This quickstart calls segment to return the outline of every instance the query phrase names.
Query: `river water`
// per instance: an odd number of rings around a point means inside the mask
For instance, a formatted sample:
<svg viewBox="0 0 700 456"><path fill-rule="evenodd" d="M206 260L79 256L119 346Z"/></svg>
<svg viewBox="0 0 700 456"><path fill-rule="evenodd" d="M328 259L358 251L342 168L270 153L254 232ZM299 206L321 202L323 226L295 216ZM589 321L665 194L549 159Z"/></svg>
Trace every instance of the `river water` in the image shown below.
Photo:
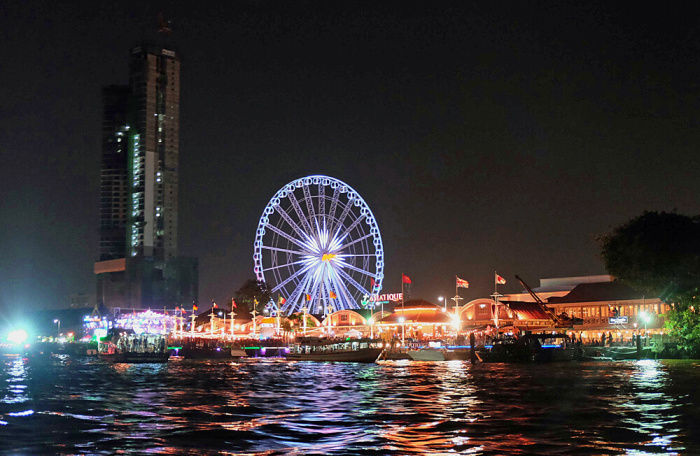
<svg viewBox="0 0 700 456"><path fill-rule="evenodd" d="M39 363L28 363L17 357L0 357L0 455L140 454L399 455L411 454L536 455L540 454L587 455L700 454L700 361L669 361L580 362L539 365L503 364L471 365L464 361L434 362L388 361L374 364L289 362L279 359L253 359L239 361L189 361L139 365L107 364L98 360L63 356Z"/></svg>

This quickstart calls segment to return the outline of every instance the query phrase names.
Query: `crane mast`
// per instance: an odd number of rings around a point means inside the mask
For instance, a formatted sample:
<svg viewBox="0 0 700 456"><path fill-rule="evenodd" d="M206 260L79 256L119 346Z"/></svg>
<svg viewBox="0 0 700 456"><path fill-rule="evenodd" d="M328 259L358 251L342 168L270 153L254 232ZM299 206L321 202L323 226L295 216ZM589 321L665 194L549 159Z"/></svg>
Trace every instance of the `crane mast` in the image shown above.
<svg viewBox="0 0 700 456"><path fill-rule="evenodd" d="M541 299L517 274L515 277L520 283L528 292L539 305L541 309L545 312L552 322L556 325L562 325L563 323L561 319L555 315L552 311Z"/></svg>

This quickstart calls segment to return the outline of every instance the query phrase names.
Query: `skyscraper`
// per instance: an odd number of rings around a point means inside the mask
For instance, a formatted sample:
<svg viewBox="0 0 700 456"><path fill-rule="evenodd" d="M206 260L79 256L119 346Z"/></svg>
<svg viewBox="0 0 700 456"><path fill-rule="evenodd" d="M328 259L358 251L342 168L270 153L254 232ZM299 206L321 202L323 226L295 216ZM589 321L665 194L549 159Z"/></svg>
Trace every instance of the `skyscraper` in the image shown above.
<svg viewBox="0 0 700 456"><path fill-rule="evenodd" d="M131 50L129 86L110 86L103 89L104 116L103 123L100 219L100 248L99 261L95 264L98 286L98 298L109 307L157 307L188 304L197 299L197 259L179 258L177 245L178 219L180 68L180 58L174 51L157 45L140 45Z"/></svg>
<svg viewBox="0 0 700 456"><path fill-rule="evenodd" d="M135 103L134 140L129 174L131 189L129 193L130 231L129 254L133 256L152 256L159 260L177 257L177 218L179 138L180 59L174 51L153 46L140 46L132 49L131 60L130 85Z"/></svg>
<svg viewBox="0 0 700 456"><path fill-rule="evenodd" d="M102 89L102 98L104 110L103 116L100 203L100 233L99 260L103 261L123 258L126 247L126 239L125 232L127 224L127 185L128 139L127 118L130 90L128 86L109 86Z"/></svg>

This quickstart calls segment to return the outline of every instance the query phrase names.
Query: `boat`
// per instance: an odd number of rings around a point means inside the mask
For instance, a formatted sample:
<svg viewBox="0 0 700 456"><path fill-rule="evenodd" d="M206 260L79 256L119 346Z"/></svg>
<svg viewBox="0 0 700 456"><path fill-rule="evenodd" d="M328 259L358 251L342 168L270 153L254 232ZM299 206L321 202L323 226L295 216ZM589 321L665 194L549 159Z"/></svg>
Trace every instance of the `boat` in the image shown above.
<svg viewBox="0 0 700 456"><path fill-rule="evenodd" d="M635 360L639 358L648 358L650 350L646 346L638 353L636 346L607 346L605 347L601 347L600 350L604 356L612 358L614 360Z"/></svg>
<svg viewBox="0 0 700 456"><path fill-rule="evenodd" d="M234 358L238 359L239 358L243 358L248 356L246 352L243 348L237 347L232 347L231 350L231 357Z"/></svg>
<svg viewBox="0 0 700 456"><path fill-rule="evenodd" d="M98 339L98 357L101 359L111 363L164 363L168 361L171 352L167 347L167 339L166 335L160 334L137 334L131 329L116 328L110 330L105 337Z"/></svg>
<svg viewBox="0 0 700 456"><path fill-rule="evenodd" d="M407 354L409 355L410 359L418 361L439 361L466 360L470 359L470 346L454 345L449 344L452 341L438 340L431 340L425 345L413 350L408 350Z"/></svg>
<svg viewBox="0 0 700 456"><path fill-rule="evenodd" d="M379 339L327 339L315 337L304 337L291 344L286 359L292 361L320 361L343 362L375 362L384 349L384 342Z"/></svg>
<svg viewBox="0 0 700 456"><path fill-rule="evenodd" d="M503 336L498 338L491 344L484 345L478 352L479 358L486 362L550 362L573 361L576 350L567 334L537 334L527 333L520 336Z"/></svg>
<svg viewBox="0 0 700 456"><path fill-rule="evenodd" d="M422 348L417 350L409 350L408 354L412 360L419 361L446 361L446 349L428 348Z"/></svg>

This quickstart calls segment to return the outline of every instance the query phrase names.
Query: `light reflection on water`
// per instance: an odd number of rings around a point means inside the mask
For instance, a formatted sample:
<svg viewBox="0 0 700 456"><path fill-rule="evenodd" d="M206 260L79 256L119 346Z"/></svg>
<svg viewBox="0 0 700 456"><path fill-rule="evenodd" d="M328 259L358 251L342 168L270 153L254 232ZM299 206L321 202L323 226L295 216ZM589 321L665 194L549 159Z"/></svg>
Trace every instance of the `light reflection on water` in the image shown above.
<svg viewBox="0 0 700 456"><path fill-rule="evenodd" d="M63 357L29 365L19 358L0 358L0 454L144 454L374 454L700 454L700 436L692 433L700 417L695 386L700 378L697 361L661 362L572 363L544 365L492 364L474 366L460 361L427 363L404 361L361 364L288 362L278 359L244 360L240 362L206 361L145 365L109 365L94 359L72 359Z"/></svg>

